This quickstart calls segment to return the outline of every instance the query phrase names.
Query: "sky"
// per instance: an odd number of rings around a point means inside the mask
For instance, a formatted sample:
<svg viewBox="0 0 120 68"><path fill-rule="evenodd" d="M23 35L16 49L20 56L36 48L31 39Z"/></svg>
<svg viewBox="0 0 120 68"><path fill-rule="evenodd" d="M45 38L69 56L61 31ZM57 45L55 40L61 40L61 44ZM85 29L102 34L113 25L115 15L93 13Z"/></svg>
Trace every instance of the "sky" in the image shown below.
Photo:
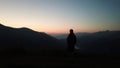
<svg viewBox="0 0 120 68"><path fill-rule="evenodd" d="M0 0L0 23L4 25L16 28L26 27L40 32L45 32L49 34L57 34L68 33L69 29L73 28L75 32L93 32L107 30L120 30L120 0Z"/></svg>

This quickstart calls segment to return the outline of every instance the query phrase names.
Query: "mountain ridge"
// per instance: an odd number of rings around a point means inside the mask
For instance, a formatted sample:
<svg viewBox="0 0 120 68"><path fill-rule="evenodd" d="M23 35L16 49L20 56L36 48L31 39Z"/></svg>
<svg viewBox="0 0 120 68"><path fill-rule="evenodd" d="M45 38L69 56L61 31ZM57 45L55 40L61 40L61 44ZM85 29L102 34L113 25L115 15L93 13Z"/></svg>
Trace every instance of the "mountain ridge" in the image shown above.
<svg viewBox="0 0 120 68"><path fill-rule="evenodd" d="M29 49L64 49L66 46L61 42L57 39L43 32L37 32L32 30L25 27L26 28L13 28L6 26L5 26L1 24L0 25L0 48L7 48L18 47L22 47L26 49L28 48Z"/></svg>

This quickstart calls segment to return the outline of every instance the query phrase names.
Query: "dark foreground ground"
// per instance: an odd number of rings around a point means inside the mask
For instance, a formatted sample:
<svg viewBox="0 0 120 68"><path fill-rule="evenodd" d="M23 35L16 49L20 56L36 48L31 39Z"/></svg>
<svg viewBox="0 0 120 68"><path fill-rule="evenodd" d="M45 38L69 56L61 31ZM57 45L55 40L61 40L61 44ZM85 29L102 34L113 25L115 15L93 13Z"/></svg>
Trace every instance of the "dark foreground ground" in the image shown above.
<svg viewBox="0 0 120 68"><path fill-rule="evenodd" d="M65 67L76 68L111 68L109 67L114 68L120 68L120 57L118 56L108 56L98 55L100 56L96 55L98 56L94 55L85 55L78 53L77 53L73 55L61 54L52 54L54 55L47 54L49 55L43 54L45 55L41 54L43 55L39 54L20 54L14 55L16 54L10 55L12 54L5 55L1 55L0 60L0 68L60 68L64 67L67 68Z"/></svg>

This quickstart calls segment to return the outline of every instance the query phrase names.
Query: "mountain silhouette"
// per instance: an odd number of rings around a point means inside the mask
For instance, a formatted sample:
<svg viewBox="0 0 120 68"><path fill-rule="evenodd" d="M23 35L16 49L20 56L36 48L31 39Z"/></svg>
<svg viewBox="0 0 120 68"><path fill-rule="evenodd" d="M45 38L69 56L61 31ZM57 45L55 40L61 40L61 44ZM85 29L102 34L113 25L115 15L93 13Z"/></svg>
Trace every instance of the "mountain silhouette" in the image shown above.
<svg viewBox="0 0 120 68"><path fill-rule="evenodd" d="M57 39L51 36L46 34L47 33L41 32L37 32L30 29L23 27L25 28L13 28L5 26L1 24L0 25L0 47L1 49L10 48L25 48L23 49L32 51L33 48L33 50L48 49L64 49L66 46L61 42Z"/></svg>
<svg viewBox="0 0 120 68"><path fill-rule="evenodd" d="M82 52L97 54L112 55L120 55L120 41L119 43L120 39L120 31L98 31L100 32L90 33L89 34L82 36L78 37L78 41L77 45L81 48L86 49Z"/></svg>
<svg viewBox="0 0 120 68"><path fill-rule="evenodd" d="M71 67L76 68L81 67L88 68L88 67L92 68L98 66L99 68L108 67L112 67L109 65L112 65L118 67L119 65L120 60L119 56L115 56L115 54L119 54L120 55L120 41L119 43L120 37L120 31L107 31L91 33L87 33L83 34L77 33L77 47L78 45L80 49L80 53L79 54L75 53L74 55L68 55L63 49L65 48L66 50L66 46L65 44L66 38L61 40L59 40L43 32L37 32L30 29L24 27L22 28L13 28L5 26L1 24L0 25L0 58L2 63L1 67L3 68L8 67L18 68L16 67L31 67L35 68L46 67ZM113 56L109 56L106 54L113 54ZM64 41L64 43L61 42ZM84 48L84 50L81 49Z"/></svg>
<svg viewBox="0 0 120 68"><path fill-rule="evenodd" d="M112 55L120 55L120 31L112 31L106 30L108 31L102 31L91 33L76 33L77 38L77 42L76 47L77 45L80 49L81 54L83 52L85 54L97 54ZM67 35L60 35L55 37L60 38L61 37L62 38L61 41L63 41L65 44L66 38Z"/></svg>

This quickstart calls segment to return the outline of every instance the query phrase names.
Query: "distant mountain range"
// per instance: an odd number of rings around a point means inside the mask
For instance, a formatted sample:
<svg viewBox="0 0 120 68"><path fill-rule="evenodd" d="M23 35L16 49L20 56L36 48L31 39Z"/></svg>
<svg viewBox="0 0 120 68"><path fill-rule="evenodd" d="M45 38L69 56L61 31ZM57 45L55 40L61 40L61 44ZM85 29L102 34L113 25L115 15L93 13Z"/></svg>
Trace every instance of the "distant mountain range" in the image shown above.
<svg viewBox="0 0 120 68"><path fill-rule="evenodd" d="M79 47L81 52L87 53L102 54L120 54L120 31L113 31L105 30L107 31L102 31L91 33L76 33L77 38L77 42L76 46L78 46ZM65 34L63 35L54 36L57 38L62 40L60 41L63 41L65 43L67 36L67 34Z"/></svg>
<svg viewBox="0 0 120 68"><path fill-rule="evenodd" d="M14 48L14 47L18 48L33 49L60 49L60 48L62 49L66 47L64 44L57 39L51 36L46 34L46 33L41 32L37 32L27 28L13 28L5 26L1 24L0 25L0 49L9 48Z"/></svg>
<svg viewBox="0 0 120 68"><path fill-rule="evenodd" d="M42 32L37 32L27 28L13 28L5 26L1 24L0 25L0 50L8 48L8 49L13 48L24 48L24 49L29 51L38 50L57 49L55 50L61 49L65 49L67 46L66 42L67 34L54 36L56 37L56 38L53 37ZM94 54L119 54L120 56L120 31L110 31L106 30L108 31L101 31L93 33L76 33L77 38L77 42L76 46L80 48L80 52L86 54L86 53L91 54L91 53ZM58 39L56 39L57 37Z"/></svg>

